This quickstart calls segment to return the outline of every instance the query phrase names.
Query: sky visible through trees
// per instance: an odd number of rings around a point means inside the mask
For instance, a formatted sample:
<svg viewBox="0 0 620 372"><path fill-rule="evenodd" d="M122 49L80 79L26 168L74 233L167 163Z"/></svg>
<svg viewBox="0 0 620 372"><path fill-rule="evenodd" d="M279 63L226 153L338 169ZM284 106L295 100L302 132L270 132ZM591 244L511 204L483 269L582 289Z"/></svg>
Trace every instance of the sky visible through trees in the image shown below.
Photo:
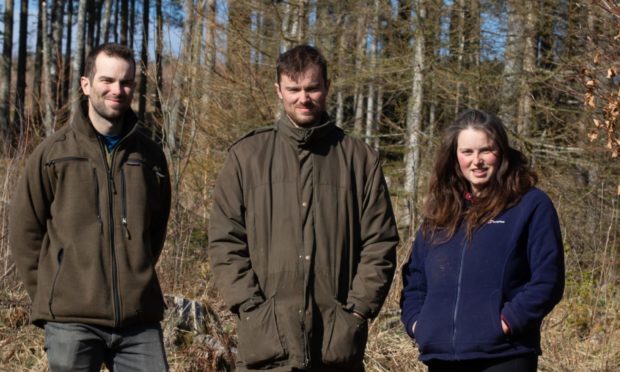
<svg viewBox="0 0 620 372"><path fill-rule="evenodd" d="M608 0L149 0L149 17L143 20L141 0L0 0L0 38L4 45L0 59L0 141L6 194L0 193L0 200L10 200L11 181L16 178L25 157L40 141L66 123L81 95L72 85L81 71L81 56L105 38L132 46L140 67L137 76L143 91L137 91L133 107L168 156L175 197L169 235L161 263L165 291L192 291L183 277L203 261L212 186L230 144L250 129L272 124L281 111L274 88L275 60L280 52L302 42L318 46L326 56L331 83L328 110L335 123L352 136L360 137L380 153L404 242L421 222L420 210L435 152L443 129L463 109L476 108L497 114L506 125L512 144L525 153L540 176L539 186L551 196L559 212L564 235L569 276L563 320L556 330L558 339L568 346L543 360L546 370L574 370L574 365L584 365L583 370L600 370L619 361L618 336L612 336L620 323L618 196L620 192L620 140L616 130L620 111L620 27L620 7ZM0 257L7 257L7 244L3 239L5 204L0 204ZM397 366L378 363L385 370L414 370L406 353ZM5 43L5 12L12 5L12 43ZM20 30L21 4L28 3L27 28ZM588 357L571 356L572 345L580 345ZM142 47L144 21L149 23L147 50ZM40 17L40 4L46 4L47 18ZM404 243L400 255L405 256L409 244ZM395 297L388 308L399 306ZM26 39L26 52L19 46Z"/></svg>

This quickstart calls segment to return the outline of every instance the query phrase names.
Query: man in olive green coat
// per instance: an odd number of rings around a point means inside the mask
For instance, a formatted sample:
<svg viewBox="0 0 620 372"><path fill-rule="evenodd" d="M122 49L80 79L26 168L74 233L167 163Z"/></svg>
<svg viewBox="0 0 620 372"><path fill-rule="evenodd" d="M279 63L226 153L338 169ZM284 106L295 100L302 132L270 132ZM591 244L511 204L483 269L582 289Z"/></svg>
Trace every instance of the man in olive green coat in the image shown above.
<svg viewBox="0 0 620 372"><path fill-rule="evenodd" d="M278 57L276 90L285 111L274 127L256 129L233 144L216 184L209 234L209 254L217 286L231 310L238 315L238 370L279 370L364 371L363 358L368 332L367 322L378 314L387 294L394 274L398 236L388 191L377 154L362 141L345 135L326 114L325 105L329 84L325 60L317 49L301 44Z"/></svg>
<svg viewBox="0 0 620 372"><path fill-rule="evenodd" d="M9 234L13 258L32 302L30 321L45 328L45 346L51 371L99 371L103 362L114 372L131 371L164 371L168 369L159 321L163 318L164 304L155 266L164 245L171 198L166 160L162 149L140 130L136 114L130 108L135 85L135 63L132 50L119 44L103 44L93 49L86 59L84 75L80 80L85 99L72 121L42 142L32 153L11 202Z"/></svg>

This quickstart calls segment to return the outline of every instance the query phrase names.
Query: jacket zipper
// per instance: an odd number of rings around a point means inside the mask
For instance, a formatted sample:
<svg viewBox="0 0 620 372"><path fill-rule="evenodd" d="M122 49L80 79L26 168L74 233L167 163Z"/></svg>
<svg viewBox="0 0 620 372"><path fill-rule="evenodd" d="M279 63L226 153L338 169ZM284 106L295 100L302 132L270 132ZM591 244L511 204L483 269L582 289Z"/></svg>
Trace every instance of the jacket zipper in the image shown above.
<svg viewBox="0 0 620 372"><path fill-rule="evenodd" d="M85 157L69 156L71 157L63 157L51 160L46 163L47 166L52 166L56 164L57 163L67 161L86 161L89 159Z"/></svg>
<svg viewBox="0 0 620 372"><path fill-rule="evenodd" d="M95 183L96 208L97 220L100 226L100 234L103 234L103 223L101 213L101 209L99 191L100 193L99 183L96 171L96 168L93 168L93 175Z"/></svg>
<svg viewBox="0 0 620 372"><path fill-rule="evenodd" d="M117 149L120 142L112 152L112 158L109 165L107 161L105 152L107 151L99 138L100 151L107 175L108 193L109 227L108 225L110 244L112 266L111 264L112 276L113 306L114 310L114 323L115 327L120 326L120 296L118 286L118 275L117 264L114 240L114 217L113 198L116 191L114 184L113 171L114 160Z"/></svg>
<svg viewBox="0 0 620 372"><path fill-rule="evenodd" d="M132 239L128 227L127 217L126 184L125 173L124 169L121 169L121 199L122 203L121 208L121 222L125 231L125 235L126 239Z"/></svg>
<svg viewBox="0 0 620 372"><path fill-rule="evenodd" d="M463 245L461 255L460 261L458 278L457 287L457 291L455 304L453 316L453 326L452 343L453 353L456 353L456 335L457 331L456 327L457 321L458 310L460 298L461 286L463 271L464 260L465 254L467 247L466 241Z"/></svg>
<svg viewBox="0 0 620 372"><path fill-rule="evenodd" d="M52 319L56 319L52 309L54 295L56 283L59 276L60 271L64 255L64 250L65 249L61 248L58 253L57 258L57 262L58 266L54 276L53 279L51 287L49 299L48 304L49 311L52 318Z"/></svg>

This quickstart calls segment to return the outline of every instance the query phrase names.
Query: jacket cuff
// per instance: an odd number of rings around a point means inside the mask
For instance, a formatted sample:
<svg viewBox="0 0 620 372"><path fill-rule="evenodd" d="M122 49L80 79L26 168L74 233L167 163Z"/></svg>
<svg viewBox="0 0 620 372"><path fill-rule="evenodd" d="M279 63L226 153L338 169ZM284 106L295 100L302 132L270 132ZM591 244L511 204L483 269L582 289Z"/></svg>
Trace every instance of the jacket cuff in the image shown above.
<svg viewBox="0 0 620 372"><path fill-rule="evenodd" d="M515 314L509 306L505 306L500 315L500 318L505 321L510 329L510 335L516 335L521 334L523 330L525 325L520 322L517 314Z"/></svg>
<svg viewBox="0 0 620 372"><path fill-rule="evenodd" d="M361 302L357 300L349 298L349 299L346 306L344 307L349 311L354 311L359 314L363 316L364 318L369 319L374 318L375 314L373 314L371 309L368 306Z"/></svg>
<svg viewBox="0 0 620 372"><path fill-rule="evenodd" d="M413 339L415 339L415 334L413 331L413 325L416 321L418 319L413 318L407 322L405 329L407 334Z"/></svg>

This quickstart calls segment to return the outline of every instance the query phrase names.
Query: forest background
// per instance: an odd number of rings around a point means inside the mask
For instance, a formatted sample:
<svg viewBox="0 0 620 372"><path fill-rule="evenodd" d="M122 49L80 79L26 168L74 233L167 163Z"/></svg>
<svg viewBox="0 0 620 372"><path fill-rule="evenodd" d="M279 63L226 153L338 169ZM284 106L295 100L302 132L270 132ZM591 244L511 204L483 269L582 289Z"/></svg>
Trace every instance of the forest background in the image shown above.
<svg viewBox="0 0 620 372"><path fill-rule="evenodd" d="M616 132L620 100L620 4L605 0L300 0L278 1L256 0L52 0L46 1L0 0L2 48L0 71L0 371L46 370L42 331L28 325L29 300L15 272L7 241L7 217L12 192L27 156L38 143L66 123L80 98L78 82L86 52L105 40L131 45L139 59L138 84L134 107L168 157L174 195L167 241L158 268L170 309L165 322L166 346L172 371L230 370L235 346L234 318L227 310L212 282L206 251L211 190L229 144L249 129L271 124L281 110L273 87L278 53L301 42L317 45L327 57L331 84L329 112L343 130L366 141L380 152L401 231L399 265L407 258L411 233L420 223L419 208L424 197L429 171L442 130L463 108L477 108L498 114L507 126L513 145L525 152L540 176L539 186L551 196L560 215L567 265L567 282L564 299L544 322L540 371L614 371L620 369L620 274L618 232L620 183L619 140ZM397 276L381 314L371 325L366 360L368 371L423 371L415 349L400 325L398 300L401 283Z"/></svg>

